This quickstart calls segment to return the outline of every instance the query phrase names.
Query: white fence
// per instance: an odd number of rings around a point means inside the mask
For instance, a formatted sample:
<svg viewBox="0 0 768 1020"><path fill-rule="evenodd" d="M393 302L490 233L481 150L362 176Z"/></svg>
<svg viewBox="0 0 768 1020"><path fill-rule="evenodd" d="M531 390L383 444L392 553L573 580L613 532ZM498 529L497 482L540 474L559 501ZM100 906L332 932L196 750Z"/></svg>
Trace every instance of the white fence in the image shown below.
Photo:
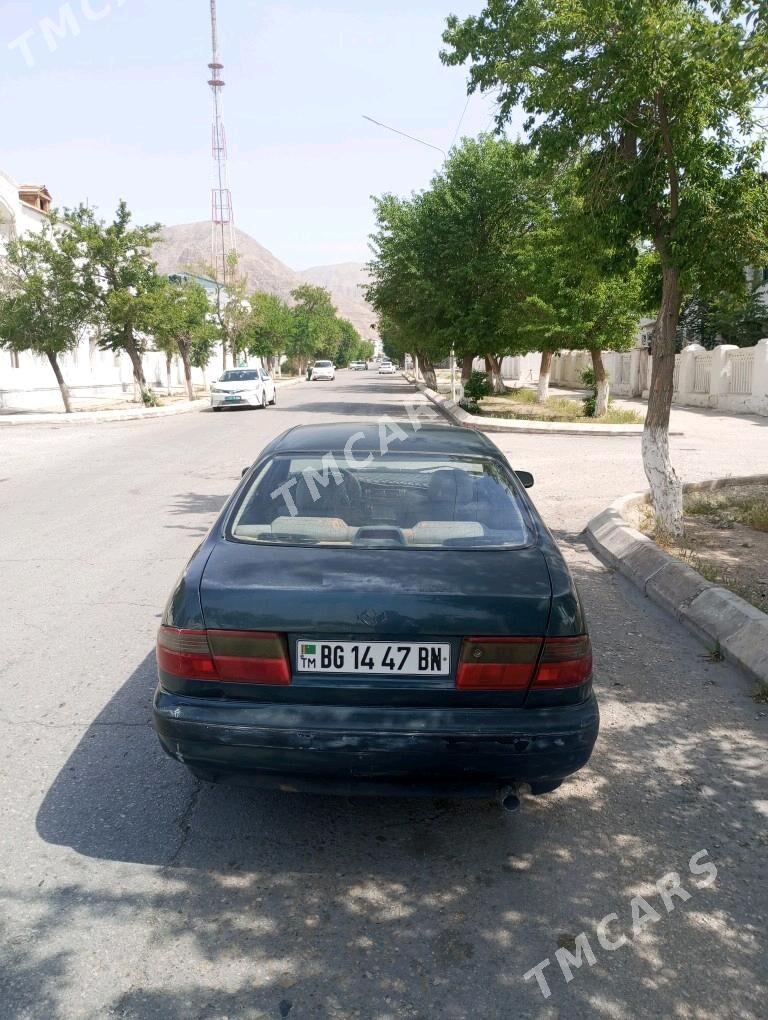
<svg viewBox="0 0 768 1020"><path fill-rule="evenodd" d="M755 361L755 349L747 349L731 352L730 357L729 392L736 395L751 395L752 391L753 372Z"/></svg>
<svg viewBox="0 0 768 1020"><path fill-rule="evenodd" d="M694 381L693 392L699 394L709 394L711 383L711 375L712 355L710 351L706 353L697 354L695 358L694 369Z"/></svg>
<svg viewBox="0 0 768 1020"><path fill-rule="evenodd" d="M689 345L675 358L673 400L677 404L768 415L768 339L763 339L755 347L742 349L723 344L708 352L698 345ZM613 395L631 397L647 396L652 372L652 358L646 349L637 347L628 353L602 352ZM551 385L578 388L583 387L582 372L591 366L591 357L587 351L561 351L552 358ZM504 378L520 385L529 385L537 380L540 354L504 360ZM525 374L520 370L524 362Z"/></svg>

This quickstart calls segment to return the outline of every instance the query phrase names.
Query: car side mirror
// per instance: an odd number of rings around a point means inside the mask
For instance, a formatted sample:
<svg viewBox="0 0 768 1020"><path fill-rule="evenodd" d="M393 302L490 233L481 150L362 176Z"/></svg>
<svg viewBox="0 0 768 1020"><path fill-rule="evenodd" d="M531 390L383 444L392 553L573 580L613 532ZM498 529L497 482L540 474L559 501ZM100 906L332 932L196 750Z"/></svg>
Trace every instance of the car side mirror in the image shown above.
<svg viewBox="0 0 768 1020"><path fill-rule="evenodd" d="M530 489L534 487L534 477L532 473L525 471L515 471L517 478L526 489Z"/></svg>

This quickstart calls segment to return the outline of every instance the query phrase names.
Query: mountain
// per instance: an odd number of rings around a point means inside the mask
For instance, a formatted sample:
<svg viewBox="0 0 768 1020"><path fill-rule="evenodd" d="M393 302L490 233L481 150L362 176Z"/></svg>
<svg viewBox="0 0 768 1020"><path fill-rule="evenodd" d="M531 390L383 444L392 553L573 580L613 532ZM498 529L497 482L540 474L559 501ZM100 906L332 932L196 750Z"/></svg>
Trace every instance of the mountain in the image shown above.
<svg viewBox="0 0 768 1020"><path fill-rule="evenodd" d="M371 339L373 335L370 327L377 317L360 292L360 285L366 281L364 265L355 263L316 267L300 272L291 269L249 235L238 230L236 234L239 258L238 269L246 278L251 289L260 289L289 300L291 291L302 284L310 282L328 289L341 316L350 320L364 338ZM162 237L152 252L160 272L166 274L182 271L202 273L211 260L211 224L206 221L163 228Z"/></svg>

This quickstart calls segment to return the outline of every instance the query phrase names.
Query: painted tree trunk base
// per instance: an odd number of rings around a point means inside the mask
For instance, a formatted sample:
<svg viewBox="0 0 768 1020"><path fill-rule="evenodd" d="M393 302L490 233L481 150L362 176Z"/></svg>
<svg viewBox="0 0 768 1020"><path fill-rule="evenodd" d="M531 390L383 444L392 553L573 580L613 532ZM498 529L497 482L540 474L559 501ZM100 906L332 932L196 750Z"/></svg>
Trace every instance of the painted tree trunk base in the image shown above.
<svg viewBox="0 0 768 1020"><path fill-rule="evenodd" d="M608 411L609 407L610 385L608 378L596 382L596 394L595 417L603 417Z"/></svg>
<svg viewBox="0 0 768 1020"><path fill-rule="evenodd" d="M549 394L549 390L551 375L552 358L553 358L552 352L548 351L542 352L539 379L537 389L537 403L543 404L547 401Z"/></svg>
<svg viewBox="0 0 768 1020"><path fill-rule="evenodd" d="M643 465L650 488L657 529L665 535L676 539L682 537L684 532L683 511L683 496L682 483L670 462L668 430L662 427L647 426L643 432L642 445Z"/></svg>

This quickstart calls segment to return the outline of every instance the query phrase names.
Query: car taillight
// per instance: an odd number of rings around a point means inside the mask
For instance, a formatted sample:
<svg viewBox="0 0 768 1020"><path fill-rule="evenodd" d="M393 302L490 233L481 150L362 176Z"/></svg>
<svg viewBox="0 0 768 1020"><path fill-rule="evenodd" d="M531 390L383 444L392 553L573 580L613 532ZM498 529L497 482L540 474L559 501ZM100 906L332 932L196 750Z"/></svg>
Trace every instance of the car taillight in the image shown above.
<svg viewBox="0 0 768 1020"><path fill-rule="evenodd" d="M587 634L576 637L564 638L547 638L533 685L533 690L562 688L579 686L587 682L592 674L593 662L590 638Z"/></svg>
<svg viewBox="0 0 768 1020"><path fill-rule="evenodd" d="M466 690L526 690L530 685L543 640L527 638L466 638L463 643L456 679L456 688Z"/></svg>
<svg viewBox="0 0 768 1020"><path fill-rule="evenodd" d="M275 633L224 631L189 631L163 626L159 631L157 647L158 664L161 670L172 675L190 679L249 684L290 685L291 677L286 642L283 636Z"/></svg>
<svg viewBox="0 0 768 1020"><path fill-rule="evenodd" d="M290 685L291 678L286 641L284 637L275 633L254 632L216 631L209 630L207 634L220 679L225 682L279 685Z"/></svg>
<svg viewBox="0 0 768 1020"><path fill-rule="evenodd" d="M590 679L593 665L590 638L586 635L568 638L466 638L463 643L456 680L456 688L466 690L490 690L523 691L529 689L557 689L583 685Z"/></svg>
<svg viewBox="0 0 768 1020"><path fill-rule="evenodd" d="M190 679L219 680L205 631L180 630L163 626L158 633L157 654L158 665L161 670L172 675Z"/></svg>

